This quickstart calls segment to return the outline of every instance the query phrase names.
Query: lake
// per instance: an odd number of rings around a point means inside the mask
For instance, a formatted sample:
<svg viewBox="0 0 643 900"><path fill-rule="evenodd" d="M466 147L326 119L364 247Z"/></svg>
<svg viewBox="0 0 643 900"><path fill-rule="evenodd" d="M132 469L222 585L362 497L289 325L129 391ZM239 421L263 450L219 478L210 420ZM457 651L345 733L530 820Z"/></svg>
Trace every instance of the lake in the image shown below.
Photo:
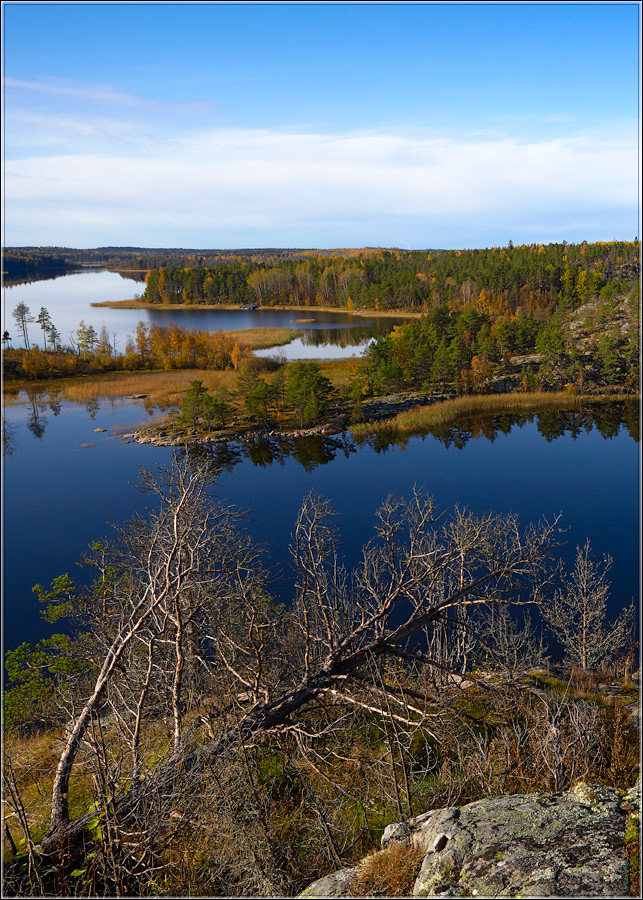
<svg viewBox="0 0 643 900"><path fill-rule="evenodd" d="M274 350L260 351L258 355L281 355L288 359L304 358L309 359L342 358L361 353L372 339L391 330L393 326L406 320L401 317L375 316L360 316L341 311L260 309L254 310L228 310L195 306L172 309L127 309L90 306L96 302L130 300L142 295L145 284L124 275L104 270L74 273L53 279L33 281L3 288L3 301L6 314L6 326L13 338L13 346L22 346L11 313L18 303L24 303L35 317L44 306L61 335L62 344L67 344L81 321L93 326L98 334L104 325L112 341L116 338L117 352L124 351L127 337L133 335L139 321L165 326L177 324L187 328L212 331L245 329L264 326L295 329L302 333L295 343ZM42 332L35 322L29 328L30 341L42 347Z"/></svg>
<svg viewBox="0 0 643 900"><path fill-rule="evenodd" d="M288 546L297 511L304 496L313 490L331 499L336 507L347 565L356 563L361 546L371 537L375 511L387 494L408 496L415 485L425 487L443 510L460 503L476 511L517 512L524 524L563 512L567 562L573 563L575 548L589 537L596 557L613 556L611 607L616 611L638 597L639 549L638 535L639 465L638 426L621 424L620 412L605 410L601 421L575 413L550 413L540 417L497 417L469 429L451 428L437 436L413 437L403 445L356 445L349 437L261 441L251 445L218 445L212 462L222 468L216 485L219 497L249 511L248 531L263 545L269 542L267 561L274 574L276 598L288 600ZM122 523L149 501L134 488L140 468L168 462L171 450L119 440L117 432L148 415L141 401L103 402L88 406L48 401L43 393L29 400L23 393L21 402L5 409L9 445L4 464L4 637L6 650L25 640L36 641L53 630L40 619L38 602L31 589L36 582L47 586L54 577L67 571L74 579L85 574L75 566L90 543L109 534L109 522Z"/></svg>
<svg viewBox="0 0 643 900"><path fill-rule="evenodd" d="M259 542L268 543L267 561L274 571L274 596L287 601L289 594L287 572L289 539L302 498L312 489L331 499L337 508L347 564L354 565L364 542L370 539L377 507L388 494L408 495L416 484L425 487L443 510L462 503L477 512L517 512L525 523L562 512L568 526L566 560L573 564L575 547L589 537L597 557L608 554L614 558L612 608L617 611L639 595L639 469L638 426L624 427L618 411L602 413L600 422L576 414L552 413L539 417L489 419L474 428L451 428L436 436L416 437L399 446L381 442L359 446L347 438L261 441L249 446L230 444L216 447L219 496L249 511L248 529ZM76 566L90 543L109 534L109 522L121 523L144 507L145 499L134 487L141 466L150 468L168 461L171 451L119 440L118 436L152 413L140 401L96 402L82 406L50 399L46 393L33 391L5 409L3 568L5 648L46 636L53 630L41 620L38 602L31 589L36 582L45 586L64 571L81 580L85 572ZM45 305L65 341L81 320L117 334L120 350L140 320L214 330L248 328L260 325L298 328L302 337L288 346L293 357L310 358L307 353L351 355L378 333L384 333L402 319L354 316L348 313L281 310L132 310L89 307L90 302L129 299L142 292L143 284L113 272L93 271L4 288L6 316L21 301L35 314ZM37 342L39 331L31 325L32 341Z"/></svg>

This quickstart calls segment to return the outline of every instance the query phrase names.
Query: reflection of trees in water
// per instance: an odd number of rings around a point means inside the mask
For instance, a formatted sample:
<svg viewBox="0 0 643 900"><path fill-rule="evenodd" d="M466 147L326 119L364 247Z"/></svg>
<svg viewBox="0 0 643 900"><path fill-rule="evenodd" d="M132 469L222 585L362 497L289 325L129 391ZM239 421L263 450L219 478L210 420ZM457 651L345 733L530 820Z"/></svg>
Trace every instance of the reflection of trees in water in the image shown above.
<svg viewBox="0 0 643 900"><path fill-rule="evenodd" d="M415 435L423 437L430 435L448 448L463 449L470 440L483 438L492 442L501 434L507 434L515 427L523 427L526 423L536 421L538 432L549 442L568 434L575 440L583 431L589 433L594 427L605 440L617 436L622 426L637 443L640 438L640 421L638 405L635 401L619 402L609 404L589 404L581 410L547 410L537 414L509 414L464 417L457 424L432 426ZM368 443L378 454L394 447L406 447L410 439L408 435L400 436L394 430L380 431L360 439L359 443Z"/></svg>
<svg viewBox="0 0 643 900"><path fill-rule="evenodd" d="M331 437L316 435L297 438L279 438L263 437L240 446L241 456L248 459L256 466L264 467L277 463L283 465L288 458L292 458L302 466L306 471L310 472L320 465L324 465L333 461L339 452L347 456L357 451L354 442L347 436L335 436Z"/></svg>
<svg viewBox="0 0 643 900"><path fill-rule="evenodd" d="M120 277L126 281L130 281L132 280L136 282L145 283L146 277L146 272L141 272L129 270L123 271L117 271L117 273Z"/></svg>
<svg viewBox="0 0 643 900"><path fill-rule="evenodd" d="M597 404L581 411L548 411L538 416L538 430L549 442L568 433L575 439L582 431L589 432L595 427L604 439L610 439L618 435L621 425L626 424L624 416L627 407L635 406L634 404L616 403L614 404ZM634 439L638 441L638 425L633 429L634 422L631 408L627 416L627 430Z"/></svg>
<svg viewBox="0 0 643 900"><path fill-rule="evenodd" d="M249 460L254 466L267 467L275 463L282 465L290 458L296 460L305 470L310 472L318 466L332 462L340 453L347 457L358 449L349 436L315 436L296 438L262 436L244 443L228 442L190 448L189 452L208 460L214 471L230 471L245 459ZM182 449L178 452L182 455L187 451Z"/></svg>
<svg viewBox="0 0 643 900"><path fill-rule="evenodd" d="M83 401L82 403L89 415L92 420L94 420L96 415L100 408L100 402L97 398L93 398Z"/></svg>
<svg viewBox="0 0 643 900"><path fill-rule="evenodd" d="M28 391L29 401L31 409L27 423L28 430L38 439L42 439L46 430L47 420L43 413L47 411L48 405L45 398L45 392L41 391Z"/></svg>
<svg viewBox="0 0 643 900"><path fill-rule="evenodd" d="M367 320L363 323L340 327L310 328L302 329L298 336L300 337L303 345L308 346L333 345L341 348L360 345L372 338L376 338L387 334L392 330L393 326L403 320L390 319Z"/></svg>
<svg viewBox="0 0 643 900"><path fill-rule="evenodd" d="M306 329L301 332L301 341L304 346L314 346L331 345L343 348L351 346L357 346L376 336L372 328L363 326L357 326L350 328L343 328Z"/></svg>
<svg viewBox="0 0 643 900"><path fill-rule="evenodd" d="M44 414L49 410L56 416L60 415L62 408L62 392L60 388L35 388L27 387L26 392L31 409L27 423L28 430L38 439L43 439L48 421Z"/></svg>
<svg viewBox="0 0 643 900"><path fill-rule="evenodd" d="M27 387L25 391L30 409L26 427L35 438L40 439L44 437L48 422L45 413L50 412L56 417L61 414L63 407L63 392L61 388L55 387ZM91 419L94 419L101 406L99 399L92 398L88 400L76 401L86 409ZM3 439L6 432L7 425L3 421ZM13 439L11 453L18 447Z"/></svg>
<svg viewBox="0 0 643 900"><path fill-rule="evenodd" d="M3 411L2 418L2 450L3 456L11 456L17 448L14 426L7 422Z"/></svg>
<svg viewBox="0 0 643 900"><path fill-rule="evenodd" d="M283 465L286 455L276 442L272 441L268 438L260 438L246 444L243 449L243 455L252 461L253 465L261 467L266 467L272 465L275 461Z"/></svg>
<svg viewBox="0 0 643 900"><path fill-rule="evenodd" d="M463 449L471 439L483 439L493 442L501 434L509 434L512 429L535 421L539 433L549 442L568 434L574 438L595 428L605 440L617 436L622 426L637 443L640 438L640 418L637 401L606 404L588 404L581 410L547 410L537 414L506 414L465 417L456 424L430 427L416 437L432 437L448 448ZM256 466L267 467L275 463L282 465L291 457L307 471L332 462L340 452L347 457L362 444L367 444L377 453L383 453L395 447L404 449L412 438L407 435L401 436L393 431L381 430L355 441L350 434L331 436L318 435L296 438L284 436L262 436L246 442L221 442L191 450L206 457L216 470L230 471L246 458ZM62 411L61 391L27 389L31 410L27 427L40 440L44 435L47 423L44 413L49 409L56 417ZM13 431L3 419L3 452L9 456L17 447ZM89 400L81 402L93 420L100 407L99 400Z"/></svg>

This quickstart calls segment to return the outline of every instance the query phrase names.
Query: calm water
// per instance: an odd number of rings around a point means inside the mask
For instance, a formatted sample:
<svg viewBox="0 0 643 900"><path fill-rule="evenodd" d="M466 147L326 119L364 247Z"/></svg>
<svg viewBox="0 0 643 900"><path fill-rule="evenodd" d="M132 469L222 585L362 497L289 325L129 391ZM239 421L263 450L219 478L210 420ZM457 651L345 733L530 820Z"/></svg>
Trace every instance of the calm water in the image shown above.
<svg viewBox="0 0 643 900"><path fill-rule="evenodd" d="M562 512L568 528L566 558L572 562L575 548L589 537L596 555L609 554L614 557L612 607L617 610L638 596L638 549L639 445L617 418L599 427L566 413L511 424L506 417L483 430L451 430L440 437L411 438L405 447L358 447L348 438L256 443L252 448L234 444L217 449L217 461L222 467L217 490L222 499L249 510L248 530L262 543L270 542L267 560L274 572L276 596L287 601L289 588L287 573L289 539L301 499L313 489L334 501L348 565L356 563L360 548L371 536L375 511L387 494L408 495L414 485L425 486L443 510L459 503L476 511L517 512L524 523ZM30 589L36 583L47 585L60 573L83 578L76 564L90 543L109 534L108 522L123 522L150 501L134 488L140 466L149 468L168 461L171 451L119 440L112 430L146 415L141 402L103 403L88 408L67 403L48 405L43 399L6 408L8 451L4 461L4 636L6 649L47 635L52 629L40 620L38 601Z"/></svg>
<svg viewBox="0 0 643 900"><path fill-rule="evenodd" d="M42 306L48 310L64 344L68 342L82 320L99 332L105 325L113 343L115 335L117 351L123 352L127 337L133 335L139 320L164 326L175 323L187 328L211 331L245 329L261 326L289 328L301 331L301 338L292 344L259 355L273 355L277 352L289 359L306 358L341 358L361 353L373 337L386 333L396 324L405 320L401 318L355 316L349 313L312 310L306 311L262 309L254 311L206 309L198 307L173 309L137 310L91 307L93 302L127 300L142 296L144 284L117 273L106 271L90 271L2 288L6 327L14 339L13 346L22 346L11 312L21 302L28 306L32 315L37 316ZM35 322L29 328L30 341L42 347L42 332Z"/></svg>

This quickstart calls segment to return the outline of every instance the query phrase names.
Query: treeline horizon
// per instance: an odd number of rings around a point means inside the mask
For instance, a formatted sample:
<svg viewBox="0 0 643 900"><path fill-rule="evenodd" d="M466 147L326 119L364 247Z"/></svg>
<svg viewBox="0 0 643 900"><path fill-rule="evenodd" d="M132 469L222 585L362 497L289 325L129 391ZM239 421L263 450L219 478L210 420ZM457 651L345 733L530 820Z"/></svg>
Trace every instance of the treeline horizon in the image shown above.
<svg viewBox="0 0 643 900"><path fill-rule="evenodd" d="M448 249L438 248L403 249L396 247L311 248L275 247L251 248L157 248L131 246L108 246L93 248L74 248L62 246L20 246L3 248L3 273L8 279L36 277L46 277L46 271L74 270L88 265L137 270L149 270L171 266L197 268L238 261L250 262L260 266L270 266L285 262L305 261L313 258L328 259L349 259L376 258L386 254L395 254L401 257L419 254L436 254L438 258L445 256L490 253L506 250L523 250L527 248L568 248L580 247L608 248L611 253L621 255L622 247L641 248L636 238L632 241L618 240L573 244L567 242L513 245L510 240L506 247ZM635 251L634 258L639 259L639 252Z"/></svg>
<svg viewBox="0 0 643 900"><path fill-rule="evenodd" d="M263 305L327 306L344 309L407 310L426 312L446 302L451 308L472 306L481 312L514 315L519 312L548 311L560 303L572 308L592 299L620 289L639 273L640 242L622 242L509 246L482 250L431 250L427 251L371 250L333 256L309 255L306 259L286 258L271 260L236 257L213 265L161 266L149 270L143 300L150 303L179 304L259 303Z"/></svg>
<svg viewBox="0 0 643 900"><path fill-rule="evenodd" d="M289 258L305 259L311 255L348 256L363 253L376 253L382 248L338 249L272 248L203 249L193 248L151 248L127 246L123 247L111 246L85 249L56 246L3 247L3 275L10 281L34 278L45 278L52 275L68 274L88 266L104 267L121 270L146 271L153 268L172 265L193 266L215 265L220 262L238 259L271 262Z"/></svg>

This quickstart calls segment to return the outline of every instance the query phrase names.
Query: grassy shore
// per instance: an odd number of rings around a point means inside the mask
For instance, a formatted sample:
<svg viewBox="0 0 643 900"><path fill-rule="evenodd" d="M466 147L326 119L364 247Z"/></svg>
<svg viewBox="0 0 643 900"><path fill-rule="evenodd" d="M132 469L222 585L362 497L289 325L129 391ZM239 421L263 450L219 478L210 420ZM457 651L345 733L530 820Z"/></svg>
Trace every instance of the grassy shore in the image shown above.
<svg viewBox="0 0 643 900"><path fill-rule="evenodd" d="M496 394L463 396L433 404L414 408L400 413L392 418L376 422L359 423L351 427L351 431L357 437L384 432L402 435L412 435L432 427L450 425L468 415L487 415L507 413L534 413L549 409L577 409L590 402L612 402L620 400L636 400L636 396L615 394L597 395L575 394L564 391L555 393L545 392Z"/></svg>
<svg viewBox="0 0 643 900"><path fill-rule="evenodd" d="M59 400L80 403L103 399L116 400L144 394L148 404L163 406L181 405L186 391L193 380L201 380L210 391L222 385L231 390L235 389L237 373L231 370L221 371L193 369L189 370L165 371L114 372L92 375L81 378L67 378L54 381L22 382L4 383L4 404L9 405L21 401L17 396L20 390L32 392L45 392Z"/></svg>
<svg viewBox="0 0 643 900"><path fill-rule="evenodd" d="M254 328L226 331L226 334L245 347L248 347L254 350L265 349L286 345L299 336L300 332L295 329L259 326Z"/></svg>
<svg viewBox="0 0 643 900"><path fill-rule="evenodd" d="M423 313L416 310L397 309L391 310L377 310L373 308L351 309L328 306L280 305L271 305L259 308L274 310L311 313L315 312L348 313L355 316L369 317L420 318ZM224 303L216 304L168 304L150 303L142 300L133 299L129 300L93 302L90 306L97 307L150 310L194 309L236 311L241 311L241 307L237 304L228 304Z"/></svg>
<svg viewBox="0 0 643 900"><path fill-rule="evenodd" d="M52 399L84 404L100 400L116 401L142 395L146 405L164 408L182 406L185 394L192 381L199 380L212 393L222 386L232 393L236 392L239 373L234 370L189 369L98 373L86 376L37 381L13 381L4 383L4 404L8 406L23 402L19 395L21 391L47 395ZM535 413L550 409L577 409L588 403L607 403L617 401L638 401L638 395L606 394L602 395L576 394L565 391L557 393L543 392L478 395L464 396L424 406L418 406L385 420L355 424L350 428L357 440L378 433L403 436L424 432L433 427L448 426L469 416L481 416L508 413ZM356 357L318 361L319 370L331 381L334 388L344 394L357 374L360 360ZM284 340L289 329L252 329L235 333L240 342L252 347L274 346L280 334ZM275 372L263 371L261 376L270 384ZM291 364L285 363L286 373Z"/></svg>
<svg viewBox="0 0 643 900"><path fill-rule="evenodd" d="M154 309L161 310L184 309L209 309L232 310L240 310L239 304L179 304L175 303L171 304L166 304L152 303L138 299L129 299L131 300L111 301L103 301L90 303L90 307L101 308L136 309L147 310Z"/></svg>
<svg viewBox="0 0 643 900"><path fill-rule="evenodd" d="M98 373L81 377L36 381L13 381L4 383L4 404L9 405L22 402L18 396L20 391L45 392L59 400L81 403L104 399L115 400L145 394L147 403L152 405L167 406L181 405L191 381L200 380L211 392L222 385L232 392L237 388L238 371L230 370L223 371L198 369ZM348 384L355 375L359 360L355 358L335 360L320 361L319 366L324 375L330 379L334 387L340 389ZM262 372L262 376L270 383L274 373ZM281 329L265 329L269 331L278 331Z"/></svg>

